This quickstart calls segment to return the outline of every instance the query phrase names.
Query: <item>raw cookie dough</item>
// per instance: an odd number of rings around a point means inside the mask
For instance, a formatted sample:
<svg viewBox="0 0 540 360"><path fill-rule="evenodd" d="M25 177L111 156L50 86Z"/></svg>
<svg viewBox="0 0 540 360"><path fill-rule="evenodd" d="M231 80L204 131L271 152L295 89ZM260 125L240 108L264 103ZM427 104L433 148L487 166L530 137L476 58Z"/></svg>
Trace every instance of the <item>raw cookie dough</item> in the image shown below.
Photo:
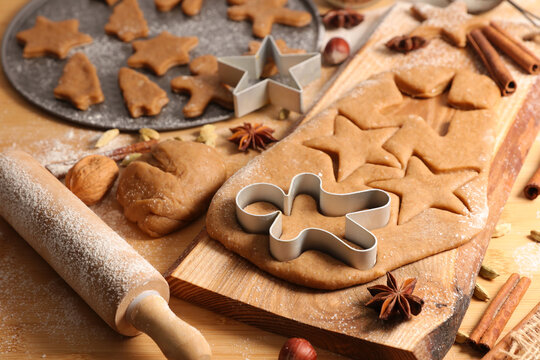
<svg viewBox="0 0 540 360"><path fill-rule="evenodd" d="M465 2L459 0L451 3L447 7L443 8L425 3L418 3L413 5L411 9L412 13L423 21L421 25L411 32L409 36L421 36L428 39L435 37L443 37L447 39L454 45L458 47L465 47L467 42L466 37L468 32L487 23L485 19L467 14L467 6Z"/></svg>
<svg viewBox="0 0 540 360"><path fill-rule="evenodd" d="M188 224L202 214L206 209L213 195L226 179L226 170L224 162L220 154L215 149L200 143L169 140L156 145L150 154L143 155L140 159L130 164L120 176L117 193L117 199L124 209L125 216L131 221L136 222L140 229L149 235L155 237L163 236Z"/></svg>
<svg viewBox="0 0 540 360"><path fill-rule="evenodd" d="M123 67L120 70L118 75L119 85L124 97L124 101L131 117L136 118L144 115L153 116L159 114L161 110L169 101L168 97L166 92L153 82L146 76L131 69Z"/></svg>
<svg viewBox="0 0 540 360"><path fill-rule="evenodd" d="M196 117L202 115L210 102L214 102L228 109L233 109L233 96L230 90L226 88L220 80L218 74L218 65L217 58L212 55L203 55L193 60L189 66L191 72L194 76L180 76L171 80L171 87L174 92L181 93L190 93L190 99L183 109L184 116L188 118Z"/></svg>
<svg viewBox="0 0 540 360"><path fill-rule="evenodd" d="M452 87L448 96L448 102L450 105L459 109L469 110L474 109L488 109L493 107L501 97L500 91L496 84L487 76L468 71L463 70L457 72L457 73L453 80ZM469 95L472 93L481 93L483 96L474 97Z"/></svg>
<svg viewBox="0 0 540 360"><path fill-rule="evenodd" d="M128 58L127 65L133 68L139 68L146 67L152 70L155 74L159 76L163 75L173 66L186 64L190 61L189 52L197 46L198 42L198 37L181 37L175 36L164 30L160 35L148 40L133 41L132 45L135 53Z"/></svg>
<svg viewBox="0 0 540 360"><path fill-rule="evenodd" d="M91 43L92 39L89 35L78 32L79 20L73 19L56 22L50 20L42 16L37 16L34 27L17 33L16 37L19 42L24 44L23 57L28 58L39 57L47 55L52 55L62 59L66 57L70 49L85 44Z"/></svg>
<svg viewBox="0 0 540 360"><path fill-rule="evenodd" d="M202 7L203 0L155 0L156 8L160 11L164 12L172 10L176 5L182 1L182 10L185 14L189 16L193 16L199 13Z"/></svg>
<svg viewBox="0 0 540 360"><path fill-rule="evenodd" d="M109 19L108 23L105 26L105 32L110 35L114 35L124 42L129 42L137 38L148 36L149 30L143 13L140 9L137 0L122 0L121 3L114 7L113 12Z"/></svg>
<svg viewBox="0 0 540 360"><path fill-rule="evenodd" d="M54 90L54 94L56 98L69 101L77 108L84 111L88 109L90 105L100 103L104 101L104 96L100 84L96 69L84 53L76 53L69 59L64 68L63 73L56 88Z"/></svg>
<svg viewBox="0 0 540 360"><path fill-rule="evenodd" d="M271 33L272 27L274 23L278 23L290 26L301 27L308 25L311 21L311 15L309 12L293 10L284 7L288 0L228 0L228 3L233 6L229 7L227 13L230 19L236 21L241 21L249 19L253 22L253 34L259 38L263 38Z"/></svg>
<svg viewBox="0 0 540 360"><path fill-rule="evenodd" d="M210 236L267 272L290 282L309 287L323 289L338 289L371 281L398 267L459 246L467 242L484 227L488 215L487 196L487 178L494 140L492 113L488 110L463 111L450 107L446 100L447 93L428 99L418 99L402 95L395 83L395 73L399 72L402 79L407 70L398 69L394 72L380 74L363 82L332 106L301 126L285 139L256 158L230 178L216 194L210 206L207 217L207 230ZM283 262L275 260L269 252L268 234L252 234L244 231L236 220L234 197L244 186L258 182L270 182L287 191L292 177L301 172L312 172L321 176L324 189L330 192L345 193L379 186L388 190L392 199L391 221L385 228L372 230L378 238L377 264L370 270L357 270L322 252L308 250L294 260ZM322 217L315 206L302 195L296 199L291 216L283 216L284 239L293 237L306 226L320 226L343 238L344 217ZM430 94L440 88L439 83L425 77L417 77L414 87L423 89ZM354 138L359 131L367 132L379 131L371 143L363 146L346 137L345 133ZM426 113L426 109L446 117L432 125L418 115ZM271 207L264 203L250 204L249 212L267 213ZM466 95L473 98L482 97L483 93L472 92ZM441 133L438 127L448 121L447 131ZM409 69L412 74L421 72L422 67ZM356 126L355 130L342 131L338 128Z"/></svg>

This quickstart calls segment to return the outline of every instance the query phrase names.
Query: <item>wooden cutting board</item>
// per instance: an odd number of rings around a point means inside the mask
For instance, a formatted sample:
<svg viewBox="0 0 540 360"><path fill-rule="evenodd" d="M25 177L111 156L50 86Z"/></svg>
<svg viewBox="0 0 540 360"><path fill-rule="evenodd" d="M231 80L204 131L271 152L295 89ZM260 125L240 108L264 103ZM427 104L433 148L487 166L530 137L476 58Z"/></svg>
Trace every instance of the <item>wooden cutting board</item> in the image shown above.
<svg viewBox="0 0 540 360"><path fill-rule="evenodd" d="M489 242L490 235L497 221L524 159L540 127L540 79L524 74L510 63L510 68L518 83L518 91L510 97L504 98L495 110L497 139L490 175L488 194L490 213L486 228L471 241L463 246L408 265L392 272L399 278L414 276L418 278L417 293L428 300L421 315L410 321L398 323L384 323L376 319L376 314L361 316L363 304L369 297L366 288L374 283L331 292L313 290L293 285L269 275L242 258L227 250L203 231L186 250L167 274L172 293L181 298L247 323L287 336L305 337L318 346L358 359L441 359L449 349L469 303L477 273ZM359 82L372 75L395 67L426 64L445 65L484 71L480 63L465 49L454 48L439 40L434 40L426 49L406 55L389 53L383 46L384 41L393 36L406 33L419 24L409 15L408 5L398 4L388 14L366 46L354 57L320 101L306 117L307 120L326 107Z"/></svg>

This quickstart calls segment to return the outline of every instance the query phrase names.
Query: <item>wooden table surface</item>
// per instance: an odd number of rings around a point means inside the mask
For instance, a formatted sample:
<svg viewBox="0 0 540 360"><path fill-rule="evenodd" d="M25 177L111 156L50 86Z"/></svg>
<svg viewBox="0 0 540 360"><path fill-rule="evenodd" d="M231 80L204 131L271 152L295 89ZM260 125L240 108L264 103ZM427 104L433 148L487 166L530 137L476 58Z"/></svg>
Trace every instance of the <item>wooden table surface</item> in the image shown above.
<svg viewBox="0 0 540 360"><path fill-rule="evenodd" d="M53 271L4 221L0 218L0 335L0 359L164 359L157 347L146 335L128 339L117 335L104 324ZM511 329L540 300L540 245L527 237L531 229L540 230L540 199L533 201L525 199L522 194L523 186L540 164L540 135L536 140L517 179L500 221L512 224L511 232L500 238L492 239L484 260L500 272L502 276L492 281L478 280L493 295L513 271L532 277L532 285L505 329ZM8 83L3 73L0 73L0 150L15 148L26 150L43 162L67 159L89 147L101 133L58 120L26 102ZM215 359L275 359L285 338L235 321L172 297L170 304L176 314L201 330L211 345ZM150 240L124 221L118 206L111 195L104 203L92 208L118 231L162 273L167 269L201 229L205 219L200 219L183 231L158 240ZM0 36L4 31L11 19L28 0L0 1ZM473 299L460 328L469 334L488 304ZM466 346L454 345L445 359L475 359L481 356ZM193 138L198 131L192 129L164 134L168 137L180 135L187 139ZM540 3L534 0L525 0L518 3L540 13ZM319 359L338 359L343 357L319 349ZM246 162L245 155L235 155L230 158L239 164ZM218 129L226 129L239 120L233 120L219 124ZM263 115L275 118L276 110L271 108L263 111ZM132 135L123 135L119 141L132 141ZM325 79L332 74L332 69L325 69ZM391 2L387 0L377 7Z"/></svg>

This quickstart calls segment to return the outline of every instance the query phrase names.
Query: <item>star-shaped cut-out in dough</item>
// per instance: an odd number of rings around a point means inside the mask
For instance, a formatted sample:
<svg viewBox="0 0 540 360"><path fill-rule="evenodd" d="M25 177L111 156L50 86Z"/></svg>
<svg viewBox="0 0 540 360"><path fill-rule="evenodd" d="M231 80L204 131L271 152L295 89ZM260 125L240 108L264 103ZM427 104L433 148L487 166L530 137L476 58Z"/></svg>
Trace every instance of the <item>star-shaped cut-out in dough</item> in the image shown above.
<svg viewBox="0 0 540 360"><path fill-rule="evenodd" d="M198 37L181 37L175 36L164 30L160 35L148 40L133 41L132 45L135 53L126 60L129 67L136 68L147 67L153 71L157 76L162 76L173 66L186 64L190 61L189 51L193 50L198 44Z"/></svg>
<svg viewBox="0 0 540 360"><path fill-rule="evenodd" d="M290 26L301 27L308 25L311 21L311 16L309 12L303 11L292 10L284 7L288 0L228 0L229 4L234 6L229 7L227 11L228 17L235 21L242 21L249 18L253 24L253 34L258 37L262 38L270 34L274 23L278 23Z"/></svg>
<svg viewBox="0 0 540 360"><path fill-rule="evenodd" d="M185 14L189 16L193 16L199 13L202 7L203 0L155 0L156 7L159 11L166 12L172 10L178 3L182 2L182 10Z"/></svg>
<svg viewBox="0 0 540 360"><path fill-rule="evenodd" d="M105 26L105 32L110 35L116 35L121 40L128 43L134 39L148 36L149 30L143 13L140 9L137 0L122 0L122 2L115 7L111 16L110 17L108 22Z"/></svg>
<svg viewBox="0 0 540 360"><path fill-rule="evenodd" d="M83 111L88 109L90 105L100 103L104 101L104 96L100 84L96 69L84 53L79 52L73 55L68 61L65 66L57 87L53 90L56 98L70 101L75 107Z"/></svg>
<svg viewBox="0 0 540 360"><path fill-rule="evenodd" d="M477 176L477 172L468 170L435 174L417 157L411 157L404 178L384 180L372 182L367 185L397 194L401 199L400 211L398 221L398 225L404 224L423 211L429 208L435 208L452 212L463 215L467 214L468 210L465 205L454 193L457 189Z"/></svg>
<svg viewBox="0 0 540 360"><path fill-rule="evenodd" d="M159 114L161 110L169 101L167 93L155 83L151 81L148 77L129 68L124 67L119 70L118 77L119 85L124 97L124 101L131 117L136 118L144 115L151 116Z"/></svg>
<svg viewBox="0 0 540 360"><path fill-rule="evenodd" d="M190 64L190 71L196 76L181 76L174 78L171 82L171 87L174 92L186 92L190 93L191 97L188 103L184 106L183 111L184 115L190 118L199 116L203 114L208 104L213 101L228 109L232 109L233 105L233 94L223 84L219 79L217 58L211 55L204 55L193 60Z"/></svg>
<svg viewBox="0 0 540 360"><path fill-rule="evenodd" d="M56 22L50 20L42 16L37 16L34 27L17 33L16 37L19 42L24 44L23 57L27 58L40 57L46 55L53 55L63 60L66 56L71 48L85 44L91 43L92 39L89 35L78 32L79 20L73 19Z"/></svg>
<svg viewBox="0 0 540 360"><path fill-rule="evenodd" d="M334 134L329 136L322 136L305 141L303 145L328 153L330 156L337 155L338 159L337 182L341 182L357 169L366 163L385 165L395 167L400 167L399 161L391 154L382 148L383 143L394 134L396 130L395 128L389 128L370 130L362 130L345 117L341 116L337 116L335 120L335 125Z"/></svg>
<svg viewBox="0 0 540 360"><path fill-rule="evenodd" d="M422 24L409 34L411 36L421 36L427 39L443 35L446 38L453 44L458 47L466 47L466 36L468 32L474 28L482 26L486 24L485 20L478 17L472 16L467 13L467 5L462 1L455 1L446 7L442 8L424 3L418 3L412 6L411 10L413 14L423 20Z"/></svg>

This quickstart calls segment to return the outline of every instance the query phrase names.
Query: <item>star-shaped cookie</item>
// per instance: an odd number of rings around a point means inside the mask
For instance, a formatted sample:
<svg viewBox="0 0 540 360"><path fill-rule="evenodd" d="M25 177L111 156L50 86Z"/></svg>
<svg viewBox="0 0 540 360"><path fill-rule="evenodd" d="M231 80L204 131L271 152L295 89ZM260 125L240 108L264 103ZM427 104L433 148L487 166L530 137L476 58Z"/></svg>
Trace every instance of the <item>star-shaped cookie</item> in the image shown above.
<svg viewBox="0 0 540 360"><path fill-rule="evenodd" d="M161 110L169 101L166 92L153 82L146 76L131 69L124 67L120 69L118 76L119 85L123 95L125 103L131 117L136 118L144 115L151 116L159 114Z"/></svg>
<svg viewBox="0 0 540 360"><path fill-rule="evenodd" d="M466 170L436 174L431 171L418 157L411 157L406 171L405 177L400 179L392 179L372 182L367 185L372 187L382 189L397 194L401 199L400 211L398 221L398 225L404 224L423 211L429 208L435 208L445 210L459 214L465 215L469 212L465 204L453 193L460 187L478 175L475 171Z"/></svg>
<svg viewBox="0 0 540 360"><path fill-rule="evenodd" d="M467 5L462 1L459 0L452 3L445 8L441 8L424 3L418 3L412 6L411 10L414 15L418 17L423 21L421 25L411 32L409 36L421 36L428 39L439 36L443 36L456 46L461 47L466 47L466 36L468 32L474 28L485 25L486 21L478 17L472 16L467 13Z"/></svg>
<svg viewBox="0 0 540 360"><path fill-rule="evenodd" d="M305 50L301 49L289 48L286 43L283 39L276 39L275 42L281 54L302 54L306 52ZM261 78L269 78L278 73L278 70L273 60L269 60L264 66L263 70L261 74ZM243 55L254 55L258 52L260 48L262 43L258 41L251 41L248 46L250 50Z"/></svg>
<svg viewBox="0 0 540 360"><path fill-rule="evenodd" d="M66 56L71 48L92 42L92 38L89 35L78 32L79 20L73 19L56 22L50 20L42 16L37 16L34 27L17 33L16 37L19 42L24 44L23 57L28 58L39 57L47 55L53 55L63 60Z"/></svg>
<svg viewBox="0 0 540 360"><path fill-rule="evenodd" d="M198 42L198 37L181 37L175 36L164 30L160 35L148 40L133 41L132 45L135 53L126 60L129 67L136 68L146 67L152 70L155 74L160 76L165 74L172 66L187 64L190 61L189 52L197 46Z"/></svg>
<svg viewBox="0 0 540 360"><path fill-rule="evenodd" d="M309 12L293 10L284 7L288 0L228 0L229 4L234 6L229 7L227 13L230 19L236 21L241 21L249 19L253 22L253 34L258 37L262 38L270 34L274 23L278 23L290 26L301 27L308 25L311 21L311 16Z"/></svg>
<svg viewBox="0 0 540 360"><path fill-rule="evenodd" d="M69 101L77 108L84 111L91 105L103 102L104 98L95 66L90 61L85 54L80 52L75 54L69 59L64 68L63 73L56 88L54 90L54 94L56 98Z"/></svg>
<svg viewBox="0 0 540 360"><path fill-rule="evenodd" d="M105 26L105 32L110 35L116 35L121 40L128 43L134 39L148 36L149 30L145 19L143 13L140 9L137 0L121 0L123 1L114 8L108 22Z"/></svg>
<svg viewBox="0 0 540 360"><path fill-rule="evenodd" d="M305 141L303 145L328 153L331 157L337 155L338 160L337 181L341 182L357 169L366 163L385 165L395 167L400 167L399 161L391 154L382 148L385 141L395 133L396 128L388 128L372 130L362 130L349 120L342 116L337 116L335 120L335 125L334 134L329 136L322 136Z"/></svg>
<svg viewBox="0 0 540 360"><path fill-rule="evenodd" d="M182 10L185 14L189 16L193 16L199 13L202 7L203 0L155 0L156 7L159 11L166 12L172 10L178 3L182 2Z"/></svg>
<svg viewBox="0 0 540 360"><path fill-rule="evenodd" d="M180 76L171 80L171 87L174 92L187 92L191 95L190 99L183 109L184 115L189 118L196 117L202 115L210 102L214 102L228 109L233 109L233 97L231 92L221 82L218 75L218 68L217 57L210 55L205 55L197 58L192 61L189 66L191 73L195 76Z"/></svg>

